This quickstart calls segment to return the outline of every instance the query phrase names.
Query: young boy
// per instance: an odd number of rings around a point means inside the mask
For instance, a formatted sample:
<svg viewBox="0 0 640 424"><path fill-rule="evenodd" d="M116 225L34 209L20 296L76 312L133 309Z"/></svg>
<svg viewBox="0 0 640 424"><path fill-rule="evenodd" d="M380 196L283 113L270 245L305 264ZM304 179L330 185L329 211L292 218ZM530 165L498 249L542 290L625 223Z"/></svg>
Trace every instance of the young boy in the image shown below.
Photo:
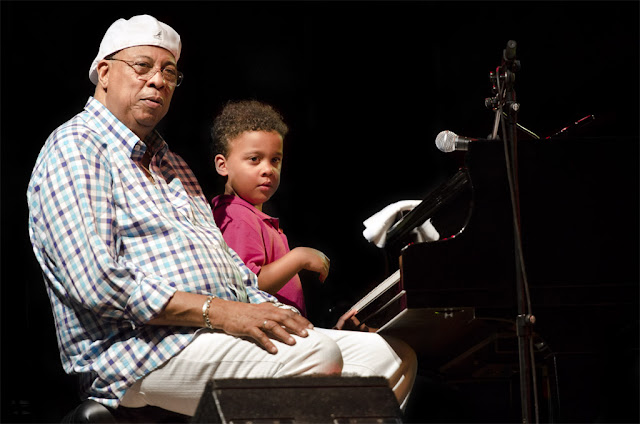
<svg viewBox="0 0 640 424"><path fill-rule="evenodd" d="M304 269L319 273L319 280L324 282L329 272L329 259L320 251L306 247L299 247L289 250L287 238L279 227L278 220L262 212L262 205L271 198L279 186L283 155L283 140L289 130L280 115L271 106L255 101L229 102L214 121L212 132L215 168L218 173L226 178L224 194L216 197L211 201L215 221L222 232L226 242L258 277L259 288L276 296L281 302L296 307L301 314L306 315L304 298L298 272ZM401 360L402 365L389 381L403 409L413 384L417 369L416 355L408 345L401 340L382 336ZM355 310L342 315L334 329L350 326L361 331L373 331L365 326L360 326L354 316Z"/></svg>
<svg viewBox="0 0 640 424"><path fill-rule="evenodd" d="M215 168L219 175L226 177L224 194L214 197L211 202L215 221L220 229L226 242L258 277L259 288L275 296L283 303L293 306L306 316L304 296L298 272L304 269L319 273L319 278L323 283L329 272L329 259L320 251L306 247L298 247L290 250L286 236L280 228L278 220L262 212L262 205L271 198L278 188L283 157L283 140L289 130L280 114L268 105L253 100L228 103L214 121L212 132Z"/></svg>

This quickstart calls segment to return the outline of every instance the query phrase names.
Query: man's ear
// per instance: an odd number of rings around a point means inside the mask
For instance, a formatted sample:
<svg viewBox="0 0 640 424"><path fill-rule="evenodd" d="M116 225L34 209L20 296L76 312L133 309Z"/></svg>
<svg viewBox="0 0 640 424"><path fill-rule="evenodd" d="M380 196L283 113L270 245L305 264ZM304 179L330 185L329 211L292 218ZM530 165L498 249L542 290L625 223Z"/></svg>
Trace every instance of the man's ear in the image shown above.
<svg viewBox="0 0 640 424"><path fill-rule="evenodd" d="M104 60L102 60L97 64L98 84L100 84L102 88L106 90L108 83L108 75L110 65L108 61Z"/></svg>
<svg viewBox="0 0 640 424"><path fill-rule="evenodd" d="M226 158L221 154L217 154L214 158L214 162L216 170L218 174L224 177L228 176L228 171L226 167Z"/></svg>

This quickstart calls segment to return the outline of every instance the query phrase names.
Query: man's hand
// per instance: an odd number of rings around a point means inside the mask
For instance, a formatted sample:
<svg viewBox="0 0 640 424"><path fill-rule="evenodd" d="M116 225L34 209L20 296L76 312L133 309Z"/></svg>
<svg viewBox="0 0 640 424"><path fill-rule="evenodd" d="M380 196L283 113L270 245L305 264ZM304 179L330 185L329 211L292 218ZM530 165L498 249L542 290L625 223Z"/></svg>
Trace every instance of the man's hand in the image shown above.
<svg viewBox="0 0 640 424"><path fill-rule="evenodd" d="M238 337L249 337L254 339L270 353L277 353L277 348L269 338L279 340L289 345L295 344L295 340L291 334L303 337L308 337L307 329L313 328L312 324L305 318L290 309L280 308L269 302L258 304L252 304L235 301L225 300L215 297L209 305L209 316L212 327ZM207 299L207 295L177 291L160 314L147 323L151 325L168 325L204 327L203 310L204 303Z"/></svg>
<svg viewBox="0 0 640 424"><path fill-rule="evenodd" d="M281 341L286 344L293 345L297 342L290 334L295 334L301 337L308 337L307 329L313 328L312 324L305 318L289 309L279 308L268 302L259 304L251 304L224 300L216 298L211 302L211 320L214 328L219 328L228 334L240 337L250 337L255 340L269 352L275 354L277 350L276 346L272 343L271 338Z"/></svg>

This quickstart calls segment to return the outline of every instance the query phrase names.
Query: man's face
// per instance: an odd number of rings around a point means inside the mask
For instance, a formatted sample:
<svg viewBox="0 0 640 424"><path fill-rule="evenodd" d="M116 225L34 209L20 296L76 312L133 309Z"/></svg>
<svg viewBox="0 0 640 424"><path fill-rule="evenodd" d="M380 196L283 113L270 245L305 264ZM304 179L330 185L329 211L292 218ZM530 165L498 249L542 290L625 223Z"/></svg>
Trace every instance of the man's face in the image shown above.
<svg viewBox="0 0 640 424"><path fill-rule="evenodd" d="M114 60L106 61L108 66L98 67L98 73L101 78L100 85L103 81L102 77L106 77L106 85L104 97L104 103L111 112L137 135L143 140L151 132L168 111L175 87L164 81L161 69L168 67L176 68L176 62L173 55L168 51L162 48L153 46L138 46L124 49L113 55ZM131 66L121 61L126 61L130 64L145 64L154 68L142 78ZM145 81L150 74L154 75Z"/></svg>

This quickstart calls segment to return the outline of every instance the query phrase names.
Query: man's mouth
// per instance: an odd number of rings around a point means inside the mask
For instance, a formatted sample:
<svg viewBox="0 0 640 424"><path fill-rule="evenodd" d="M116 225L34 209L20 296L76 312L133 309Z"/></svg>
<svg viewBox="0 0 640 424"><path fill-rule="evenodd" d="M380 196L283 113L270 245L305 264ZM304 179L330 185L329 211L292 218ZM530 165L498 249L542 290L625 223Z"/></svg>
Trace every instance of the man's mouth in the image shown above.
<svg viewBox="0 0 640 424"><path fill-rule="evenodd" d="M160 106L164 105L164 101L162 97L150 96L152 97L143 98L142 100L156 104Z"/></svg>

